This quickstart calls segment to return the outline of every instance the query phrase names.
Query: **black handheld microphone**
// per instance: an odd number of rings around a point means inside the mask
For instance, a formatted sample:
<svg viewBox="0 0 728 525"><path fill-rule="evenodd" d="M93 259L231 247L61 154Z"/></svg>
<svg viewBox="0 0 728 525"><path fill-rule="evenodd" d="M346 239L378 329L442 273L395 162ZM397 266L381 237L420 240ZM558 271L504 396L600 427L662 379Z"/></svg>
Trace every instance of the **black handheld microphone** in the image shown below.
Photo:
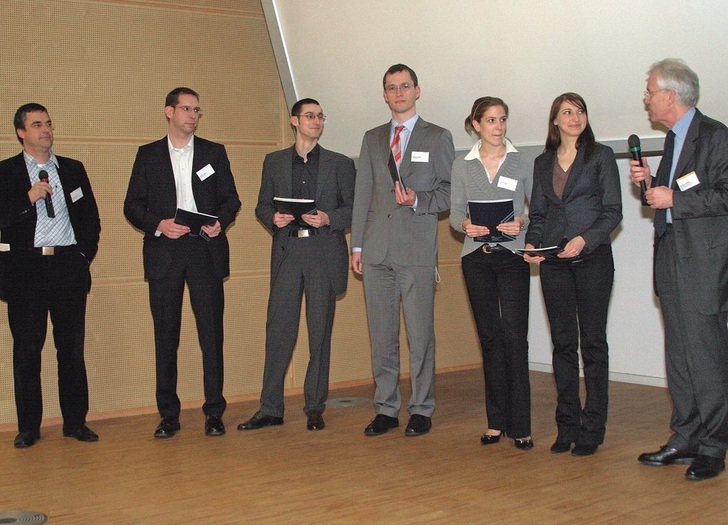
<svg viewBox="0 0 728 525"><path fill-rule="evenodd" d="M52 201L52 196L48 193L45 198L45 202L46 206L47 214L49 218L55 218L55 213ZM39 175L39 179L44 182L48 182L48 172L45 170L40 170Z"/></svg>
<svg viewBox="0 0 728 525"><path fill-rule="evenodd" d="M640 166L644 166L642 161L640 140L638 136L633 134L628 137L628 146L633 160L638 161ZM646 194L647 188L646 181L640 181L640 186L641 190L640 195L641 201L644 206L648 205L646 198Z"/></svg>

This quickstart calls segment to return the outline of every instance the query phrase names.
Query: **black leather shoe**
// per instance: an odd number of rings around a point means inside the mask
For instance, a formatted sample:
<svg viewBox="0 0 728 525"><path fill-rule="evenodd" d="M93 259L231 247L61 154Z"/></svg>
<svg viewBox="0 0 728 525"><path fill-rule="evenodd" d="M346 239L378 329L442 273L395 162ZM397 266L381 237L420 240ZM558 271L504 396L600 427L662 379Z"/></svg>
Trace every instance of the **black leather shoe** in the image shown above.
<svg viewBox="0 0 728 525"><path fill-rule="evenodd" d="M638 457L638 461L646 465L663 466L679 463L686 464L691 464L696 457L696 454L692 454L675 449L665 445L661 447L659 451L644 453Z"/></svg>
<svg viewBox="0 0 728 525"><path fill-rule="evenodd" d="M312 411L307 414L307 430L312 431L316 431L321 430L325 428L325 423L323 418L321 412L316 411Z"/></svg>
<svg viewBox="0 0 728 525"><path fill-rule="evenodd" d="M530 438L515 438L514 443L515 447L522 450L529 450L533 448L534 444L533 439L529 437Z"/></svg>
<svg viewBox="0 0 728 525"><path fill-rule="evenodd" d="M283 418L261 414L260 412L256 412L249 420L238 425L237 429L240 431L249 430L254 430L270 426L283 425Z"/></svg>
<svg viewBox="0 0 728 525"><path fill-rule="evenodd" d="M568 452L571 448L572 442L568 441L561 441L557 439L553 444L550 449L551 453L558 454Z"/></svg>
<svg viewBox="0 0 728 525"><path fill-rule="evenodd" d="M71 437L76 439L82 442L95 442L99 440L99 436L85 425L79 427L73 428L64 428L63 433L64 437Z"/></svg>
<svg viewBox="0 0 728 525"><path fill-rule="evenodd" d="M483 434L480 439L481 444L484 445L495 444L499 442L503 434L503 432L500 433L496 435Z"/></svg>
<svg viewBox="0 0 728 525"><path fill-rule="evenodd" d="M697 455L691 465L687 470L685 475L687 479L698 481L712 478L718 476L721 472L725 470L725 459L702 455Z"/></svg>
<svg viewBox="0 0 728 525"><path fill-rule="evenodd" d="M160 422L154 433L154 438L170 438L174 436L177 431L181 428L178 417L164 417Z"/></svg>
<svg viewBox="0 0 728 525"><path fill-rule="evenodd" d="M587 444L576 444L571 452L572 456L576 456L580 457L593 455L597 450L599 445Z"/></svg>
<svg viewBox="0 0 728 525"><path fill-rule="evenodd" d="M387 416L383 414L378 414L364 430L365 435L370 436L375 436L383 434L387 432L391 429L399 426L399 418Z"/></svg>
<svg viewBox="0 0 728 525"><path fill-rule="evenodd" d="M226 432L224 424L221 418L216 416L207 416L205 424L205 436L223 436Z"/></svg>
<svg viewBox="0 0 728 525"><path fill-rule="evenodd" d="M410 418L405 431L405 436L419 436L428 433L432 426L430 417L418 414L413 414Z"/></svg>
<svg viewBox="0 0 728 525"><path fill-rule="evenodd" d="M29 432L21 432L15 437L14 442L14 447L20 449L24 448L28 448L34 445L39 438L39 436L36 436Z"/></svg>

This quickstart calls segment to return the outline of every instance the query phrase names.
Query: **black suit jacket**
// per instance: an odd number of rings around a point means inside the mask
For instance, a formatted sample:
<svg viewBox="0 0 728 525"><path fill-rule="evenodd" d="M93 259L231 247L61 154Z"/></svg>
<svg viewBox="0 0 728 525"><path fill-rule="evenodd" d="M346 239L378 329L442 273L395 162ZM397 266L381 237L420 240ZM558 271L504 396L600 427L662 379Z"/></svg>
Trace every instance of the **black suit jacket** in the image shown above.
<svg viewBox="0 0 728 525"><path fill-rule="evenodd" d="M728 128L723 124L697 111L688 130L676 167L673 186L673 233L678 253L677 273L679 282L697 310L704 314L714 314L720 311L728 311ZM701 183L682 192L677 183L677 179L693 172Z"/></svg>
<svg viewBox="0 0 728 525"><path fill-rule="evenodd" d="M143 255L145 278L157 279L164 276L172 261L172 244L176 241L163 236L154 236L161 220L174 217L177 207L174 174L168 148L168 138L164 138L139 148L133 168L124 205L124 214L131 224L145 233ZM229 276L229 246L225 231L232 222L241 205L236 189L229 162L224 146L195 136L192 175L192 188L198 212L219 216L222 232L208 242L215 274L222 278ZM209 164L215 172L203 180L196 173Z"/></svg>
<svg viewBox="0 0 728 525"><path fill-rule="evenodd" d="M37 219L36 206L30 202L28 195L31 185L23 153L0 162L0 224L2 243L10 243L10 249L33 248ZM97 204L85 168L81 162L66 157L56 156L59 164L58 173L63 189L66 204L79 251L91 262L97 254L101 227Z"/></svg>
<svg viewBox="0 0 728 525"><path fill-rule="evenodd" d="M351 225L352 209L354 196L355 170L353 161L344 155L320 148L319 164L316 187L316 207L329 215L330 225L321 229L321 233L308 241L321 243L321 258L317 263L326 265L335 293L340 296L346 290L348 274L348 251L345 236L345 229ZM273 225L273 216L277 210L273 201L274 197L292 197L292 163L295 152L295 146L268 154L264 161L261 184L257 205L255 210L256 216L274 234L271 259L271 280L274 281L286 256L286 247L288 243L295 240L288 235L290 228L279 229Z"/></svg>
<svg viewBox="0 0 728 525"><path fill-rule="evenodd" d="M558 245L565 237L568 241L577 236L582 236L586 242L584 253L589 254L599 245L610 243L610 234L622 219L621 191L618 169L612 148L597 143L589 160L585 162L583 149L578 151L561 199L556 195L553 188L553 170L557 158L556 151L547 150L536 158L534 166L534 176L532 194L529 206L529 224L525 242L536 247Z"/></svg>

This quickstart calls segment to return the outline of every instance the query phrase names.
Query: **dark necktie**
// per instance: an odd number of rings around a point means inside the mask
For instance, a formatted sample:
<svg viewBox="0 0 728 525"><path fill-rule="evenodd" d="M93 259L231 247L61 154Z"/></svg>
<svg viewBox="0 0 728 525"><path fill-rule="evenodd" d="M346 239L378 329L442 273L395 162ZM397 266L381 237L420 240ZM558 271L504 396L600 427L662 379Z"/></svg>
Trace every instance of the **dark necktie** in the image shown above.
<svg viewBox="0 0 728 525"><path fill-rule="evenodd" d="M669 186L669 182L674 150L674 144L675 134L671 129L667 134L664 146L664 152L658 168L656 180L654 186ZM655 211L654 225L657 236L661 236L665 233L667 222L666 223L667 209L659 209Z"/></svg>

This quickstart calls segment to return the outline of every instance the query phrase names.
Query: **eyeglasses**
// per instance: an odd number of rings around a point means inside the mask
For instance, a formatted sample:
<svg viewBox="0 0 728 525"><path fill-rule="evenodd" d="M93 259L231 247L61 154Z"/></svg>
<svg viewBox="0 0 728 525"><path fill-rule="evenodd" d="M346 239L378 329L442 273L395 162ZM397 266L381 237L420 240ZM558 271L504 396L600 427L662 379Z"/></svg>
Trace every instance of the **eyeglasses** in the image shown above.
<svg viewBox="0 0 728 525"><path fill-rule="evenodd" d="M667 89L662 89L652 90L646 89L643 93L644 98L650 98L656 94L656 93L664 91L670 91Z"/></svg>
<svg viewBox="0 0 728 525"><path fill-rule="evenodd" d="M194 113L199 116L202 116L202 111L200 107L194 107L183 105L185 106L174 106L185 113L195 112Z"/></svg>
<svg viewBox="0 0 728 525"><path fill-rule="evenodd" d="M313 121L319 118L322 122L326 122L327 118L323 113L315 114L310 112L308 113L301 114L293 116L302 117L308 121Z"/></svg>
<svg viewBox="0 0 728 525"><path fill-rule="evenodd" d="M385 91L391 94L393 94L399 91L405 92L410 90L413 86L412 84L406 83L402 83L404 84L396 85L389 85L385 87Z"/></svg>

